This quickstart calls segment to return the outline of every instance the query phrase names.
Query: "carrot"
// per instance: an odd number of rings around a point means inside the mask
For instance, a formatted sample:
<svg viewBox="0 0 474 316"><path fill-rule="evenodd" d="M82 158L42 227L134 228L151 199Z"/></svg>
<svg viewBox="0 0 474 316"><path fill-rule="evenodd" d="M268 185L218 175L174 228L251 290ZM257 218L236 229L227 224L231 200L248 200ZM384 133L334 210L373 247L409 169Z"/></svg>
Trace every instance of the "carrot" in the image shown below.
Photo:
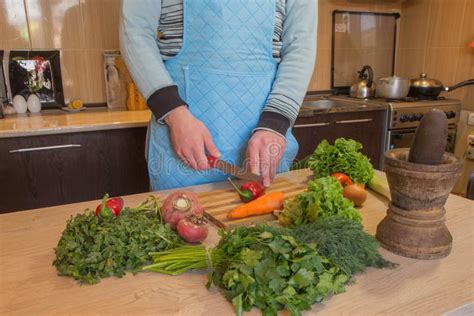
<svg viewBox="0 0 474 316"><path fill-rule="evenodd" d="M256 215L261 215L271 213L277 209L281 209L283 205L284 194L280 192L271 192L260 197L248 203L239 206L228 213L227 214L227 218L232 219L244 218L244 217Z"/></svg>

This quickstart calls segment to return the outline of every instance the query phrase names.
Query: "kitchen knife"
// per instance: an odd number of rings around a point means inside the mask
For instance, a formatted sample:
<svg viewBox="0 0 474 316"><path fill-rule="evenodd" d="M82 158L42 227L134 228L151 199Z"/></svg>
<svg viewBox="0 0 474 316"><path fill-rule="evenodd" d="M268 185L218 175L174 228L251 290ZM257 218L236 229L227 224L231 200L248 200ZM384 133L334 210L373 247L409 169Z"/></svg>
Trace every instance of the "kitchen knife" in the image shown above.
<svg viewBox="0 0 474 316"><path fill-rule="evenodd" d="M248 171L245 169L215 157L208 154L207 158L209 163L212 168L215 168L220 170L226 174L229 174L238 178L241 179L258 182L259 183L263 183L263 178L258 175Z"/></svg>

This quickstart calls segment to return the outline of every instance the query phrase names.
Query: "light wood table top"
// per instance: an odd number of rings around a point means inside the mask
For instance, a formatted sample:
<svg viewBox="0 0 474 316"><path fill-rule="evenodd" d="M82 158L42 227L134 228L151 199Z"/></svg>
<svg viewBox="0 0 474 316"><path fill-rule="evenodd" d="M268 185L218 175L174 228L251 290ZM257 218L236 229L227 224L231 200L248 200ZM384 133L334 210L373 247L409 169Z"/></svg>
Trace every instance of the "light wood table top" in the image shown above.
<svg viewBox="0 0 474 316"><path fill-rule="evenodd" d="M39 113L30 113L7 116L3 119L0 119L0 138L30 136L93 131L147 126L150 119L151 113L149 110L137 111L127 111L126 109L114 110L110 110L106 108L89 108L80 112L72 113L59 110L45 110Z"/></svg>
<svg viewBox="0 0 474 316"><path fill-rule="evenodd" d="M206 289L207 272L193 272L180 276L169 276L152 273L127 274L123 279L108 278L93 286L80 286L74 279L58 276L52 264L55 247L70 216L88 208L95 208L99 200L80 203L0 215L0 315L40 315L91 314L190 315L231 315L233 310L218 288ZM454 237L453 252L445 259L425 261L406 258L381 250L383 257L399 264L399 268L378 270L372 268L354 278L354 283L348 286L346 293L330 297L322 303L314 305L309 314L333 315L337 314L356 315L439 315L474 302L474 202L457 196L450 196L447 203L447 225ZM377 225L385 215L387 200L371 192L367 201L361 211L366 231L374 234ZM228 184L216 184L193 187L194 192L228 188ZM144 199L149 193L124 197L127 205L135 205ZM307 171L298 171L279 175L291 179L309 176ZM213 245L217 240L216 229L212 228L207 242ZM254 308L249 315L259 315L260 311ZM162 197L167 192L159 192Z"/></svg>

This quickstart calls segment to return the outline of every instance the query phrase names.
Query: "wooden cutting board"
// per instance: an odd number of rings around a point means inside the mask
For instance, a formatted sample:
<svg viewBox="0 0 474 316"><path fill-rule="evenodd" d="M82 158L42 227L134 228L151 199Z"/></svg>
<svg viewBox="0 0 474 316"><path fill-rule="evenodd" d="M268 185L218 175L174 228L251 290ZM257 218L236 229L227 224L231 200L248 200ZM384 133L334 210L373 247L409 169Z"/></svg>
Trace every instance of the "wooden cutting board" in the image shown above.
<svg viewBox="0 0 474 316"><path fill-rule="evenodd" d="M238 226L249 226L259 223L275 221L276 219L273 214L269 214L249 217L241 219L227 219L226 215L229 211L242 204L242 203L237 193L231 189L224 190L217 190L208 192L198 193L198 197L204 208L206 218L219 227L226 229L232 228ZM268 192L278 191L283 192L286 198L291 198L303 191L307 188L307 179L292 180L285 177L280 178L276 178L270 188L265 191ZM245 181L237 182L238 187Z"/></svg>

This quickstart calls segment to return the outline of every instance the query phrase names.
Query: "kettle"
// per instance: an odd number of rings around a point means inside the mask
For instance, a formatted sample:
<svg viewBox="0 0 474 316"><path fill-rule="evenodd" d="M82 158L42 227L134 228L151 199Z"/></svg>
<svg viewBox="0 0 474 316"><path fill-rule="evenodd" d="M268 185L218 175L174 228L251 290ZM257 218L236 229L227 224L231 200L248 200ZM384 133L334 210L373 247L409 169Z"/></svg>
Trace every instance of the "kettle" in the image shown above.
<svg viewBox="0 0 474 316"><path fill-rule="evenodd" d="M350 87L350 96L352 97L364 99L365 98L373 97L375 93L375 85L373 81L373 70L369 65L365 65L359 72L359 76L357 81ZM366 76L366 72L368 73Z"/></svg>

